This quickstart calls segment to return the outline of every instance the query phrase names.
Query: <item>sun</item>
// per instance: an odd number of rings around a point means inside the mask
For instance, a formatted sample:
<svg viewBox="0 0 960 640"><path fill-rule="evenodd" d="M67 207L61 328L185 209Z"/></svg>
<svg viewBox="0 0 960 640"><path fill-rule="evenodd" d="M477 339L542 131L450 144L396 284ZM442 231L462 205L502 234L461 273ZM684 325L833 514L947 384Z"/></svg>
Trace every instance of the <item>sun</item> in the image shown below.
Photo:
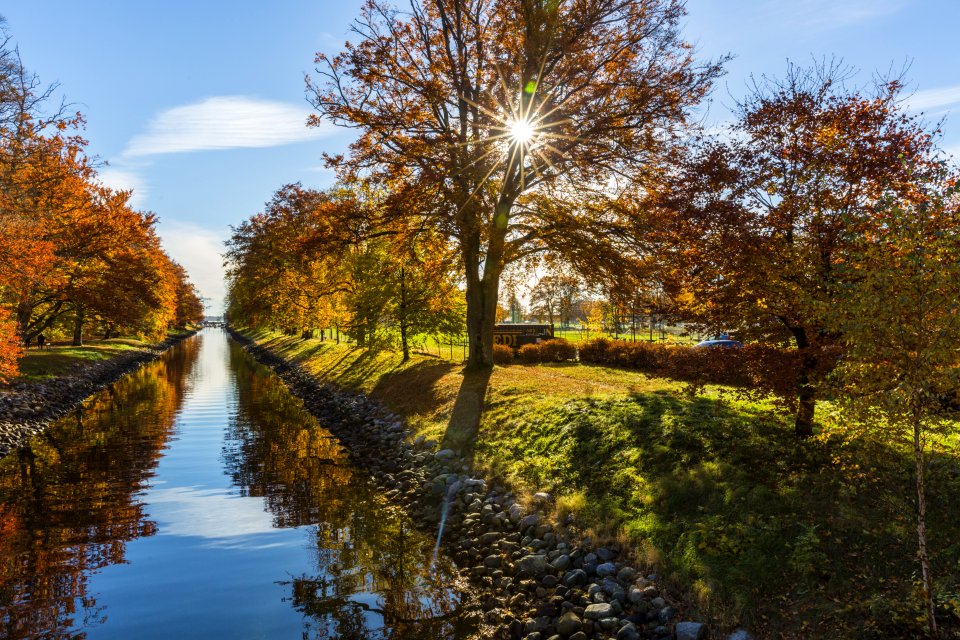
<svg viewBox="0 0 960 640"><path fill-rule="evenodd" d="M525 145L533 138L536 132L534 125L529 121L525 119L517 119L510 122L508 126L509 135L513 141Z"/></svg>

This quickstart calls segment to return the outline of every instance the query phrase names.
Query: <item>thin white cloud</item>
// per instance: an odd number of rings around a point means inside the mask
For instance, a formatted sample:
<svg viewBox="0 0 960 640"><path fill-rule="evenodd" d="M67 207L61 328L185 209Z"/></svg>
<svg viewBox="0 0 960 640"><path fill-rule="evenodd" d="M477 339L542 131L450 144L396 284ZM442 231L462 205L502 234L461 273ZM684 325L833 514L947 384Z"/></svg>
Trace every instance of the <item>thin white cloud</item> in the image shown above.
<svg viewBox="0 0 960 640"><path fill-rule="evenodd" d="M915 111L926 111L944 108L953 105L960 104L960 85L949 87L943 87L919 91L912 95L907 101L910 108Z"/></svg>
<svg viewBox="0 0 960 640"><path fill-rule="evenodd" d="M194 487L174 487L149 490L143 497L151 518L156 519L160 526L160 533L167 535L204 538L213 540L224 539L234 539L247 536L277 532L271 515L266 511L263 499L238 497L222 489L202 489Z"/></svg>
<svg viewBox="0 0 960 640"><path fill-rule="evenodd" d="M320 138L330 133L333 126L307 127L306 121L311 112L307 108L291 104L239 96L221 96L207 98L199 102L169 109L158 114L149 124L146 132L135 136L129 143L123 155L130 157L209 150L237 148L271 147Z"/></svg>
<svg viewBox="0 0 960 640"><path fill-rule="evenodd" d="M108 166L98 171L98 178L102 184L116 190L128 190L132 191L130 206L137 209L142 208L145 203L147 191L146 184L140 174L131 169L114 166Z"/></svg>
<svg viewBox="0 0 960 640"><path fill-rule="evenodd" d="M205 301L207 315L220 315L223 311L223 303L226 291L222 261L224 247L221 235L211 230L192 223L166 219L161 219L158 229L164 247L170 257L185 268L191 281L196 285Z"/></svg>
<svg viewBox="0 0 960 640"><path fill-rule="evenodd" d="M792 29L801 26L811 30L826 31L867 22L896 13L907 5L906 0L845 0L841 2L834 0L794 0L787 2L780 0L770 0L765 7L767 14Z"/></svg>

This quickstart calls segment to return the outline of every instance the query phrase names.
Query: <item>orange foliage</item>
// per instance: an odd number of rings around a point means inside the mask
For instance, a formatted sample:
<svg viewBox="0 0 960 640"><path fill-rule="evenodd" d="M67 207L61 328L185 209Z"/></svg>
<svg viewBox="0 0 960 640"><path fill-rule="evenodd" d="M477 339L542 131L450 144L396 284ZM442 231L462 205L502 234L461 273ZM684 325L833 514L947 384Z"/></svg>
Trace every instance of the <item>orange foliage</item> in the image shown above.
<svg viewBox="0 0 960 640"><path fill-rule="evenodd" d="M0 307L0 382L5 382L10 378L16 375L18 361L22 354L22 348L18 334L16 322L12 320L8 311Z"/></svg>
<svg viewBox="0 0 960 640"><path fill-rule="evenodd" d="M199 320L199 299L183 273L163 251L155 231L156 216L134 210L129 203L131 192L115 191L102 185L85 153L86 142L78 133L84 122L80 114L43 113L51 91L43 90L37 77L25 71L17 51L6 42L0 43L0 313L3 320L0 329L0 376L8 377L16 373L17 339L29 342L45 330L74 331L75 341L82 339L84 331L99 325L109 335L121 330L159 338L171 324Z"/></svg>

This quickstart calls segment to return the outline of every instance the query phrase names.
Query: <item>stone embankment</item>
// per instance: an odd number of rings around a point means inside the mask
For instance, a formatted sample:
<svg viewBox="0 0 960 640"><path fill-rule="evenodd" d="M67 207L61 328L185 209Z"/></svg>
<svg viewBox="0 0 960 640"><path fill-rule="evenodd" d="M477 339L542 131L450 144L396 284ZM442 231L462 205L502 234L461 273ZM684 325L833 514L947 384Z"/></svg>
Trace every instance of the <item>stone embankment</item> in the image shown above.
<svg viewBox="0 0 960 640"><path fill-rule="evenodd" d="M50 423L72 411L90 396L159 357L167 349L195 333L189 332L171 337L161 343L128 352L108 360L78 365L70 372L45 382L19 382L0 389L0 458L45 429Z"/></svg>
<svg viewBox="0 0 960 640"><path fill-rule="evenodd" d="M437 448L437 443L419 437L412 442L401 417L389 413L366 396L348 392L322 381L234 331L230 332L254 357L272 368L304 402L304 406L340 439L354 462L371 473L390 500L402 504L420 527L442 535L443 545L478 591L464 615L488 638L535 640L586 640L591 638L696 640L708 637L706 626L698 622L678 620L678 612L661 593L655 575L644 575L621 561L617 548L565 541L542 516L553 499L547 494L536 494L531 509L525 509L506 488L474 476L457 451ZM739 629L728 640L750 640L751 635Z"/></svg>

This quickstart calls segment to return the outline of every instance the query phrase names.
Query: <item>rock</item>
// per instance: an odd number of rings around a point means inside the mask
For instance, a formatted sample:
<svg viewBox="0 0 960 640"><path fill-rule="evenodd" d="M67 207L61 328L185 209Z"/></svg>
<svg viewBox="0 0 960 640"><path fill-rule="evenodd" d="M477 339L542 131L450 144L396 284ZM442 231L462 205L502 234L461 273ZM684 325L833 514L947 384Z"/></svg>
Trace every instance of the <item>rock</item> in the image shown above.
<svg viewBox="0 0 960 640"><path fill-rule="evenodd" d="M675 632L676 640L701 640L703 637L706 630L705 626L701 623L696 622L684 621L677 624L675 628Z"/></svg>
<svg viewBox="0 0 960 640"><path fill-rule="evenodd" d="M617 580L624 584L629 584L633 582L636 576L636 570L631 567L623 567L618 571L617 576Z"/></svg>
<svg viewBox="0 0 960 640"><path fill-rule="evenodd" d="M641 636L635 625L629 622L622 626L617 633L616 638L618 640L639 640Z"/></svg>
<svg viewBox="0 0 960 640"><path fill-rule="evenodd" d="M665 624L671 620L672 620L675 614L675 609L670 606L666 606L658 611L658 619L661 624Z"/></svg>
<svg viewBox="0 0 960 640"><path fill-rule="evenodd" d="M587 575L582 569L574 569L565 574L562 581L565 586L569 587L586 585L588 579Z"/></svg>
<svg viewBox="0 0 960 640"><path fill-rule="evenodd" d="M616 600L622 603L626 601L626 595L624 590L616 580L608 577L603 579L600 584L603 591L605 593L612 599Z"/></svg>
<svg viewBox="0 0 960 640"><path fill-rule="evenodd" d="M598 623L601 628L606 631L612 631L618 628L619 624L619 620L615 617L611 616L612 617L606 617L599 620Z"/></svg>
<svg viewBox="0 0 960 640"><path fill-rule="evenodd" d="M602 562L608 562L612 560L617 557L617 552L611 549L604 547L600 547L596 552L598 559Z"/></svg>
<svg viewBox="0 0 960 640"><path fill-rule="evenodd" d="M445 461L454 459L457 455L455 451L451 449L444 449L439 451L434 454L434 458L440 461Z"/></svg>
<svg viewBox="0 0 960 640"><path fill-rule="evenodd" d="M520 526L521 530L525 529L529 527L533 527L537 526L540 522L540 518L539 514L533 513L522 518L520 522Z"/></svg>
<svg viewBox="0 0 960 640"><path fill-rule="evenodd" d="M643 591L634 586L630 588L628 596L629 601L634 604L637 604L645 600Z"/></svg>
<svg viewBox="0 0 960 640"><path fill-rule="evenodd" d="M517 504L513 504L507 511L510 521L515 524L519 523L522 516L522 508Z"/></svg>
<svg viewBox="0 0 960 640"><path fill-rule="evenodd" d="M587 606L584 612L584 618L591 620L599 620L613 616L613 607L607 603L596 603Z"/></svg>
<svg viewBox="0 0 960 640"><path fill-rule="evenodd" d="M661 597L655 597L649 602L653 607L659 610L667 606L666 601Z"/></svg>
<svg viewBox="0 0 960 640"><path fill-rule="evenodd" d="M517 566L520 570L524 571L533 576L541 576L547 572L549 566L544 555L528 555L523 557L517 562Z"/></svg>
<svg viewBox="0 0 960 640"><path fill-rule="evenodd" d="M572 611L568 611L559 618L556 627L558 633L566 639L582 629L582 620Z"/></svg>
<svg viewBox="0 0 960 640"><path fill-rule="evenodd" d="M726 640L754 640L754 637L747 630L743 629L737 629L728 636Z"/></svg>
<svg viewBox="0 0 960 640"><path fill-rule="evenodd" d="M553 501L553 497L550 493L544 492L538 492L533 496L532 500L534 504L538 505L542 505L547 504Z"/></svg>
<svg viewBox="0 0 960 640"><path fill-rule="evenodd" d="M564 571L570 566L571 562L570 558L567 554L562 554L553 560L551 565L555 570L560 571Z"/></svg>
<svg viewBox="0 0 960 640"><path fill-rule="evenodd" d="M615 574L617 570L615 564L608 562L604 562L606 563L601 564L596 567L596 574L600 577L604 577L611 576Z"/></svg>

